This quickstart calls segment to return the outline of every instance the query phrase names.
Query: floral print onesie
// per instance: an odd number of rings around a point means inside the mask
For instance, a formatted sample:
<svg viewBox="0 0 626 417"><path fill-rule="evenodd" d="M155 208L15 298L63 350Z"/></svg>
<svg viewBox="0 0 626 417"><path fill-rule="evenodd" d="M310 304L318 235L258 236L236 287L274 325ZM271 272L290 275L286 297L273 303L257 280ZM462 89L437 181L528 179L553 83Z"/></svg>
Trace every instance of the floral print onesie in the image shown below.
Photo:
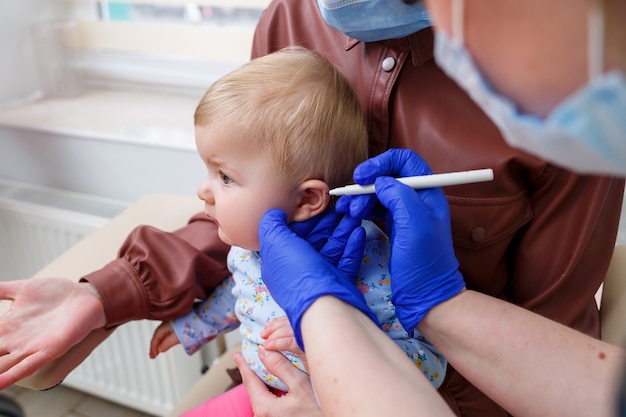
<svg viewBox="0 0 626 417"><path fill-rule="evenodd" d="M207 299L196 303L189 314L173 321L173 328L187 353L192 354L218 335L239 328L242 335L242 353L248 364L269 386L287 392L287 387L276 377L267 372L258 357L258 346L264 343L259 334L269 322L285 314L271 296L261 277L261 260L258 253L238 247L232 247L228 255L228 267L231 274ZM395 309L391 302L390 276L388 264L390 249L388 237L372 222L364 221L363 226L366 231L366 246L356 285L362 291L369 306L376 315L384 332L398 344L437 389L444 379L447 362L435 348L415 329L411 335L404 329L395 315ZM301 361L289 352L283 352L296 367L306 372Z"/></svg>

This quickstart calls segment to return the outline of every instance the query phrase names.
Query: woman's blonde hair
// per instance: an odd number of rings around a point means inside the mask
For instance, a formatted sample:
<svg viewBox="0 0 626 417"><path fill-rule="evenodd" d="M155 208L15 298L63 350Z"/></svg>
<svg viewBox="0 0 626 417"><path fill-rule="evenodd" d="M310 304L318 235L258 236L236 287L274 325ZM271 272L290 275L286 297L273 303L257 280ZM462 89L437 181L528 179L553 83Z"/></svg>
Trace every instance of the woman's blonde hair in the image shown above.
<svg viewBox="0 0 626 417"><path fill-rule="evenodd" d="M253 60L215 82L203 96L195 112L194 124L200 126L216 123L237 131L242 139L250 140L266 149L283 176L294 185L308 179L319 179L325 181L331 188L352 182L352 171L356 165L367 158L368 141L363 114L358 99L349 82L339 70L318 53L299 47L290 47Z"/></svg>

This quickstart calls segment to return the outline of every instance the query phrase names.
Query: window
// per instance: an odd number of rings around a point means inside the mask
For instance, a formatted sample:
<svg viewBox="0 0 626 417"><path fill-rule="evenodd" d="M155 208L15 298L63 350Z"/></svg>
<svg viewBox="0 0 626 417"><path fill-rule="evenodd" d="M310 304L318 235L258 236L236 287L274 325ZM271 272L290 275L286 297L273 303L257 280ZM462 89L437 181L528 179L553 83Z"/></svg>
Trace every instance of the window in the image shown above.
<svg viewBox="0 0 626 417"><path fill-rule="evenodd" d="M120 2L83 0L67 0L70 6L69 12L76 25L76 45L82 52L79 62L88 84L99 86L164 90L200 94L214 80L249 60L255 25L270 0L129 0Z"/></svg>

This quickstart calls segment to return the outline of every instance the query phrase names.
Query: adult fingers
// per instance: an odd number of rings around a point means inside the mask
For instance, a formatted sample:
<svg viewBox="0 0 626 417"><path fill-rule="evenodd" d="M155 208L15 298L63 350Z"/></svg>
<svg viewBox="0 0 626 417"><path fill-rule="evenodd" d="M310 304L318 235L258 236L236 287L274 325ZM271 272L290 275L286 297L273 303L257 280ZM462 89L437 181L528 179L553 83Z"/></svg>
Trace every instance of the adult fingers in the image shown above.
<svg viewBox="0 0 626 417"><path fill-rule="evenodd" d="M240 352L234 352L233 358L240 372L242 379L242 381L248 392L253 403L253 407L256 412L255 404L261 404L268 403L275 400L276 396L269 391L268 387L252 370L248 365Z"/></svg>
<svg viewBox="0 0 626 417"><path fill-rule="evenodd" d="M287 233L292 235L295 233L286 227L287 218L286 213L279 209L271 209L265 212L260 221L258 234L260 238L268 236L274 237L275 236Z"/></svg>
<svg viewBox="0 0 626 417"><path fill-rule="evenodd" d="M0 282L0 300L11 300L15 299L16 295L19 291L19 289L24 282L18 281L7 281L5 282Z"/></svg>
<svg viewBox="0 0 626 417"><path fill-rule="evenodd" d="M361 220L345 214L328 239L326 243L320 251L320 253L334 265L338 264L342 258L353 233L355 229L360 228Z"/></svg>
<svg viewBox="0 0 626 417"><path fill-rule="evenodd" d="M405 149L390 149L383 153L367 160L357 166L353 175L355 182L362 185L373 183L375 179L381 176L399 176L403 177L407 176L428 175L432 173L431 169L421 156L411 150Z"/></svg>
<svg viewBox="0 0 626 417"><path fill-rule="evenodd" d="M316 216L304 222L292 222L289 226L296 234L304 239L317 250L319 250L327 243L327 239L337 226L341 218L340 214L330 205L323 214L319 216Z"/></svg>
<svg viewBox="0 0 626 417"><path fill-rule="evenodd" d="M362 263L365 246L366 235L365 230L361 227L360 227L352 232L346 244L345 248L339 261L337 267L344 277L350 280L353 285Z"/></svg>
<svg viewBox="0 0 626 417"><path fill-rule="evenodd" d="M423 204L418 197L416 192L408 186L399 182L393 178L387 177L381 177L376 180L376 194L381 204L387 208L393 219L395 224L401 224L413 221L420 221L414 215L423 208Z"/></svg>
<svg viewBox="0 0 626 417"><path fill-rule="evenodd" d="M430 215L439 213L443 215L448 214L448 203L442 189L438 187L420 190L414 190L410 187L390 177L381 177L376 180L376 194L379 200L392 214L395 220L401 214L408 214L409 212L425 214L427 211Z"/></svg>
<svg viewBox="0 0 626 417"><path fill-rule="evenodd" d="M29 376L39 369L51 360L50 356L42 352L37 352L27 356L22 356L18 354L14 354L10 353L5 355L0 358L0 369L2 369L0 376L0 390L4 389Z"/></svg>
<svg viewBox="0 0 626 417"><path fill-rule="evenodd" d="M290 392L295 392L299 393L306 392L312 393L312 387L310 377L302 371L297 369L282 353L275 351L270 351L259 347L259 357L266 368L270 373L276 376L286 384Z"/></svg>
<svg viewBox="0 0 626 417"><path fill-rule="evenodd" d="M358 219L372 219L383 218L377 209L377 200L375 195L347 195L339 198L335 205L337 212L344 213Z"/></svg>

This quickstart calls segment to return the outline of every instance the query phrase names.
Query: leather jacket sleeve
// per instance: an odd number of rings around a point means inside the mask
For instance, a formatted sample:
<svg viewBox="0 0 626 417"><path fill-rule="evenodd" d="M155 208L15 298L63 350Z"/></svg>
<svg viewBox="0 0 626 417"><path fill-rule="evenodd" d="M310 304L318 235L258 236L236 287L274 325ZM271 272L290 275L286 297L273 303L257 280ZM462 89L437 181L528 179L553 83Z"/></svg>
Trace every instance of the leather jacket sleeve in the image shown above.
<svg viewBox="0 0 626 417"><path fill-rule="evenodd" d="M226 257L229 247L219 240L216 225L201 213L192 217L186 226L172 233L162 231L149 226L139 226L128 236L121 248L117 259L109 263L105 267L82 278L82 280L90 282L98 291L102 299L107 321L107 328L137 319L167 320L183 316L191 309L194 299L203 298L227 276Z"/></svg>

